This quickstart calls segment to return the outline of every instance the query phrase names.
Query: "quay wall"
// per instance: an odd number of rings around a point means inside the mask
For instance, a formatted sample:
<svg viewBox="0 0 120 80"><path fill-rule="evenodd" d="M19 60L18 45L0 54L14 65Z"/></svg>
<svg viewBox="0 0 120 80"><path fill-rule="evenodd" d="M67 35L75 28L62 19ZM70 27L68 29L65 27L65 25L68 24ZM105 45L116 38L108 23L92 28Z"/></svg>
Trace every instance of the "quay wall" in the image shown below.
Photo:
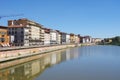
<svg viewBox="0 0 120 80"><path fill-rule="evenodd" d="M58 45L60 46L55 46L41 47L26 49L21 49L15 50L1 51L0 54L0 62L5 62L6 61L13 60L26 57L35 55L42 54L48 52L54 51L67 48L74 47L76 46L74 45Z"/></svg>

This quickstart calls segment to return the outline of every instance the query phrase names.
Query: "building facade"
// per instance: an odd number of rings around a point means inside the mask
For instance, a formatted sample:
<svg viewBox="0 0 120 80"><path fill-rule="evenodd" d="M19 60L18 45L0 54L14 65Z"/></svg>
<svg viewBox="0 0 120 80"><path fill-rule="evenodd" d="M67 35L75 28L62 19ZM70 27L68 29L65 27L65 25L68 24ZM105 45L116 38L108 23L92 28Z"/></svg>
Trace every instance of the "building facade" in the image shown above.
<svg viewBox="0 0 120 80"><path fill-rule="evenodd" d="M66 33L62 32L61 33L61 44L66 44Z"/></svg>
<svg viewBox="0 0 120 80"><path fill-rule="evenodd" d="M44 37L45 31L43 27L42 26L41 31L39 34L40 34L40 41L43 46L44 44Z"/></svg>
<svg viewBox="0 0 120 80"><path fill-rule="evenodd" d="M92 41L92 37L90 36L85 36L83 37L82 38L82 43L91 43Z"/></svg>
<svg viewBox="0 0 120 80"><path fill-rule="evenodd" d="M59 30L56 30L57 34L56 36L57 38L57 44L61 44L61 34Z"/></svg>
<svg viewBox="0 0 120 80"><path fill-rule="evenodd" d="M75 35L75 43L79 44L79 36L77 35Z"/></svg>
<svg viewBox="0 0 120 80"><path fill-rule="evenodd" d="M44 36L44 45L50 45L50 29L44 28L44 33L45 31Z"/></svg>
<svg viewBox="0 0 120 80"><path fill-rule="evenodd" d="M75 34L71 33L70 36L70 43L75 43Z"/></svg>
<svg viewBox="0 0 120 80"><path fill-rule="evenodd" d="M8 29L7 31L8 28L4 26L0 26L0 46L5 47L6 46L10 46L9 43L9 42Z"/></svg>
<svg viewBox="0 0 120 80"><path fill-rule="evenodd" d="M42 29L42 25L27 19L22 18L24 19L13 20L9 20L8 23L8 29L9 27L8 31L10 36L14 36L14 40L12 44L11 42L12 45L19 46L28 46L39 45L43 44L43 36L44 38L43 34L44 36Z"/></svg>
<svg viewBox="0 0 120 80"><path fill-rule="evenodd" d="M70 34L66 34L66 44L70 44Z"/></svg>
<svg viewBox="0 0 120 80"><path fill-rule="evenodd" d="M50 45L54 45L57 44L57 31L50 29Z"/></svg>
<svg viewBox="0 0 120 80"><path fill-rule="evenodd" d="M100 38L92 38L92 43L101 43L102 41L102 39ZM112 40L109 41L112 42Z"/></svg>

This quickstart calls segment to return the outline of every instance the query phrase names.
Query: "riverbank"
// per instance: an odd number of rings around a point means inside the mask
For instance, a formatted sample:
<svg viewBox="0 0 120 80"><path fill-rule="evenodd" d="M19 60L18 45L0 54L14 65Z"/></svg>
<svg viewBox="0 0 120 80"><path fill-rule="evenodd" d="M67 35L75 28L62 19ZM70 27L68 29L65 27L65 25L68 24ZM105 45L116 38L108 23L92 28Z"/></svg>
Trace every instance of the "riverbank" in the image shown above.
<svg viewBox="0 0 120 80"><path fill-rule="evenodd" d="M111 45L116 46L120 46L120 43L102 43L97 45Z"/></svg>
<svg viewBox="0 0 120 80"><path fill-rule="evenodd" d="M24 48L20 49L12 49L8 50L6 49L5 51L5 49L1 51L0 52L0 62L4 62L18 59L32 56L45 53L54 51L67 48L74 47L76 46L72 44L73 45L62 45L52 46L40 47L26 48L22 49Z"/></svg>
<svg viewBox="0 0 120 80"><path fill-rule="evenodd" d="M92 43L85 43L83 44L76 44L78 45L74 44L64 45L60 45L46 46L39 46L25 47L16 47L6 48L0 49L0 63L10 61L19 59L28 57L37 55L49 52L60 50L62 49L76 47L81 46L85 46L96 45Z"/></svg>
<svg viewBox="0 0 120 80"><path fill-rule="evenodd" d="M18 59L5 62L0 63L0 70L3 70L13 66L16 66L14 67L21 65L34 61L42 58L43 61L52 61L50 60L43 60L46 59L42 57L46 57L46 58L51 55L54 54L58 55L65 51L67 49L62 49L60 50L54 51L46 53L41 55L41 54L36 55L27 57L26 58L22 58ZM52 58L52 57L51 56L51 58ZM43 63L43 65L44 65L44 64Z"/></svg>
<svg viewBox="0 0 120 80"><path fill-rule="evenodd" d="M102 45L113 45L120 46L120 36L115 36L117 37L110 38L106 38L99 44Z"/></svg>

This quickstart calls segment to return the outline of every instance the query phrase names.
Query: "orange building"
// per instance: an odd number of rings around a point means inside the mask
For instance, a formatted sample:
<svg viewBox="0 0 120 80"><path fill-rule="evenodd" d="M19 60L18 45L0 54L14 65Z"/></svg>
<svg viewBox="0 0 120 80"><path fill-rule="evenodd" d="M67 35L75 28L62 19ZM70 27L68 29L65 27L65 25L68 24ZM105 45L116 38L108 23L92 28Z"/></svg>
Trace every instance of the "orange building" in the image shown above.
<svg viewBox="0 0 120 80"><path fill-rule="evenodd" d="M4 26L0 26L0 46L4 47L5 46L9 46L9 37L7 33L8 29L7 31L8 28Z"/></svg>

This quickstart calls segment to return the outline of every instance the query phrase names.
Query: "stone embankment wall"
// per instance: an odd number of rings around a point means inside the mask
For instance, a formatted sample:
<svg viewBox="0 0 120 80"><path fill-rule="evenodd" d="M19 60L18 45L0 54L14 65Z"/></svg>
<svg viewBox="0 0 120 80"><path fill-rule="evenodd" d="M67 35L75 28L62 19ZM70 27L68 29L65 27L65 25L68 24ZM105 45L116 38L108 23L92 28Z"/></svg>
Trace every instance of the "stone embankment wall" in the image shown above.
<svg viewBox="0 0 120 80"><path fill-rule="evenodd" d="M53 51L62 49L71 47L75 47L75 45L58 45L60 46L56 46L42 47L38 48L26 49L15 50L5 51L0 52L0 62L8 61L11 60L21 58L30 56L44 53Z"/></svg>

